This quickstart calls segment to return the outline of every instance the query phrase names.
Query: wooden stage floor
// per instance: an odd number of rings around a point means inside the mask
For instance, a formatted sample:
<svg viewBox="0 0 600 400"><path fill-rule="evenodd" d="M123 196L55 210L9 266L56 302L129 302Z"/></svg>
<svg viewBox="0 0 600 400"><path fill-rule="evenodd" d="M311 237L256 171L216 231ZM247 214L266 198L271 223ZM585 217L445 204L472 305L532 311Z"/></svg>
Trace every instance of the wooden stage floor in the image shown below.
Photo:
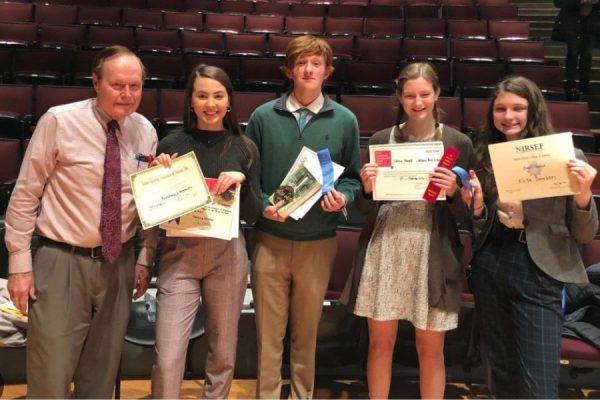
<svg viewBox="0 0 600 400"><path fill-rule="evenodd" d="M349 381L341 380L321 379L316 382L315 398L332 399L361 399L368 398L367 386L365 381ZM456 382L452 382L447 384L445 397L455 399L483 399L492 398L487 392L485 386L481 384L472 384ZM122 380L121 397L125 399L150 399L150 381L146 380ZM419 390L418 381L396 379L392 385L390 397L395 398L408 399L417 398ZM249 399L254 398L256 381L248 379L236 379L233 383L229 399ZM584 389L572 386L560 386L560 397L564 399L600 399L600 390ZM195 399L200 397L203 380L185 380L182 385L181 398L186 399ZM20 399L25 398L26 390L26 385L7 385L0 397L4 399ZM288 381L284 381L284 395L289 389Z"/></svg>

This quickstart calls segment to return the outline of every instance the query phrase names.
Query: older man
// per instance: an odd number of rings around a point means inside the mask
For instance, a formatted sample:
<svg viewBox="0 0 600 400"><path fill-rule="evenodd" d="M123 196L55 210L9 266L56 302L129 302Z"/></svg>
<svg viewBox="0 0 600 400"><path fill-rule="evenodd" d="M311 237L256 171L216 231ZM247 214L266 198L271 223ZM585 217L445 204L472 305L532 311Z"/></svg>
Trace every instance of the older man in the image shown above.
<svg viewBox="0 0 600 400"><path fill-rule="evenodd" d="M140 103L144 73L144 68L139 59L125 47L112 46L101 51L94 60L92 71L96 98L51 108L40 120L30 142L6 215L6 242L9 253L9 291L13 302L21 311L29 314L27 357L28 398L71 398L70 385L73 380L76 398L111 398L128 319L133 287L137 289L134 297L140 297L147 289L155 246L155 239L140 230L128 176L146 165L135 159L135 155L154 155L157 139L155 130L145 118L135 112ZM40 235L40 245L32 262L30 245L33 232ZM140 234L141 251L135 264L133 240L137 230Z"/></svg>

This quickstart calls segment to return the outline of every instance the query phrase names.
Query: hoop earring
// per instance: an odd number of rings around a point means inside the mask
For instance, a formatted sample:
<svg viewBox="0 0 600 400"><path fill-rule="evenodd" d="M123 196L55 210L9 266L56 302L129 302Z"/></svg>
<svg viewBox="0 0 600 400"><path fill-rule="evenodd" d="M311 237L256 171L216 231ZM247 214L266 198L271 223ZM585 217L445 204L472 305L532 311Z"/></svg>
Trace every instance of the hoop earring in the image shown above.
<svg viewBox="0 0 600 400"><path fill-rule="evenodd" d="M228 114L231 110L231 106L228 106L227 111Z"/></svg>

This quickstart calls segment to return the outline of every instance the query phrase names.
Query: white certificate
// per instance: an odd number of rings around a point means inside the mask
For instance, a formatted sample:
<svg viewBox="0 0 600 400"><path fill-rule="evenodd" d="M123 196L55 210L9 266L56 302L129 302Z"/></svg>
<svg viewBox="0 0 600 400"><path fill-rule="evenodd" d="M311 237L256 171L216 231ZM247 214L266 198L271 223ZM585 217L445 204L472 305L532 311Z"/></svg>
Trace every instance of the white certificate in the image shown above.
<svg viewBox="0 0 600 400"><path fill-rule="evenodd" d="M317 153L304 146L291 169L291 172L303 164L309 170L320 184L323 184L323 175ZM302 218L322 196L321 191L318 191L304 203L290 214L293 219L297 220ZM336 181L344 171L344 167L336 163L332 162L333 166L333 180Z"/></svg>
<svg viewBox="0 0 600 400"><path fill-rule="evenodd" d="M190 152L175 159L170 168L166 168L161 165L137 172L130 176L131 185L136 206L143 228L147 229L198 209L211 202L209 191L206 185L204 177L194 153Z"/></svg>
<svg viewBox="0 0 600 400"><path fill-rule="evenodd" d="M444 153L443 142L439 141L431 142L413 142L397 144L375 145L369 146L370 162L379 165L373 189L373 200L421 200L429 182L429 175L438 164ZM445 194L443 189L436 200L445 200Z"/></svg>
<svg viewBox="0 0 600 400"><path fill-rule="evenodd" d="M488 146L500 201L515 201L575 194L579 193L579 184L576 178L568 172L567 162L571 159L575 159L575 154L571 132L555 134L494 144Z"/></svg>

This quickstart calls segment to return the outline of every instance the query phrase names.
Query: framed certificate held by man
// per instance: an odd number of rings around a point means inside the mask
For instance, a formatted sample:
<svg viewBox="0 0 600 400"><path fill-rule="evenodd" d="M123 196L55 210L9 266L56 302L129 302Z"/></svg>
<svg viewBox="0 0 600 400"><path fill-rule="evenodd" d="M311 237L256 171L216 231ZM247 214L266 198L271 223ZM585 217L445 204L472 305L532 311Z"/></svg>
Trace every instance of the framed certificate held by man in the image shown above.
<svg viewBox="0 0 600 400"><path fill-rule="evenodd" d="M569 173L567 162L571 159L575 159L575 153L571 133L567 132L493 144L488 146L489 151L499 196L501 201L516 201L558 196L571 195L579 193L579 184L575 176Z"/></svg>
<svg viewBox="0 0 600 400"><path fill-rule="evenodd" d="M139 217L144 230L176 218L202 207L211 202L210 194L198 162L194 153L190 152L175 159L170 168L166 168L161 165L137 172L130 176L132 190Z"/></svg>
<svg viewBox="0 0 600 400"><path fill-rule="evenodd" d="M438 164L444 153L443 142L439 141L431 142L413 142L397 144L377 145L369 145L370 162L379 165L373 189L373 200L421 200L429 182L429 175ZM437 199L445 200L445 194L443 190Z"/></svg>

